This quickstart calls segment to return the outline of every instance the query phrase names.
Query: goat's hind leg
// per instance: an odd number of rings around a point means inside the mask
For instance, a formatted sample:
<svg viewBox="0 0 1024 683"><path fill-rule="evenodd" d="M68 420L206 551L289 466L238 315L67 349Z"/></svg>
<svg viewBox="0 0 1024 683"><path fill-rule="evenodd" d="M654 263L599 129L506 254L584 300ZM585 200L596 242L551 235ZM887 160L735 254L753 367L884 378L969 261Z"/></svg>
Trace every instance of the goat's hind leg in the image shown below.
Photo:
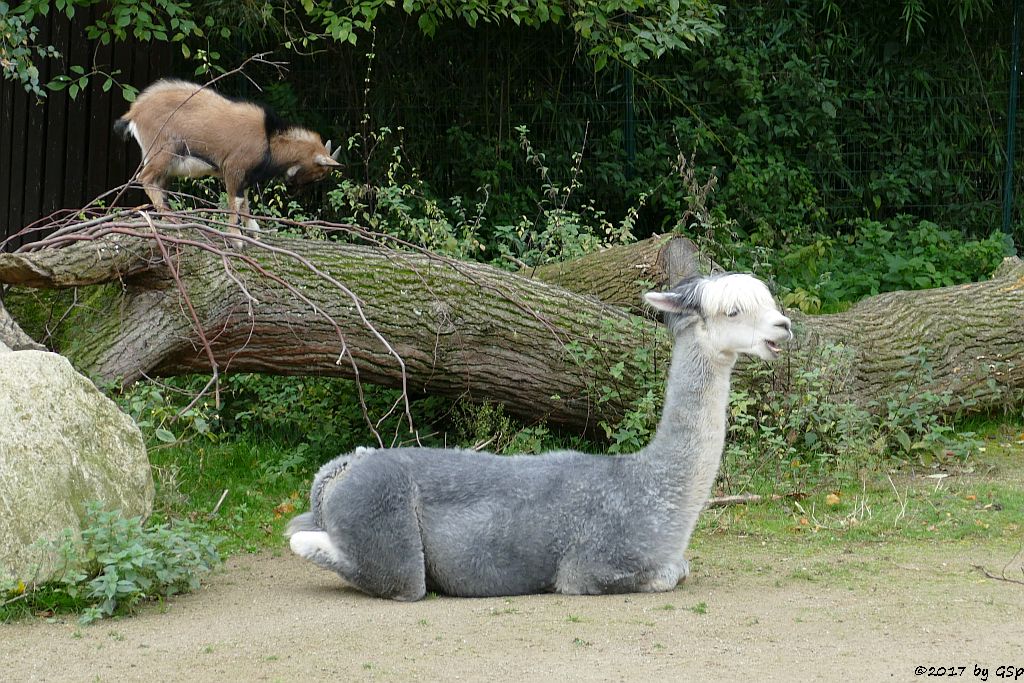
<svg viewBox="0 0 1024 683"><path fill-rule="evenodd" d="M143 167L138 176L138 180L146 194L157 211L163 212L168 210L166 186L168 182L167 168L169 156L165 153L157 153L145 162Z"/></svg>

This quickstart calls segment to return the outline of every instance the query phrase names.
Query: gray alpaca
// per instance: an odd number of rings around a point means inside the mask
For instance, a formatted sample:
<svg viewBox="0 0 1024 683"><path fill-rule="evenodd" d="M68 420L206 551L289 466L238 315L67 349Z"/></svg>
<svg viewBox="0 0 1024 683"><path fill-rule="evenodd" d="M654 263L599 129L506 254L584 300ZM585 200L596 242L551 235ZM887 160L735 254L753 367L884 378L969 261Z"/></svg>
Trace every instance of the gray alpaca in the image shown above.
<svg viewBox="0 0 1024 683"><path fill-rule="evenodd" d="M765 284L748 274L688 278L668 292L645 294L647 303L663 312L666 325L675 337L664 410L653 441L635 455L603 456L561 450L536 456L499 456L467 450L426 448L360 449L325 464L314 478L310 512L298 515L288 525L291 549L371 596L418 601L429 590L455 596L494 596L552 592L583 594L668 591L690 573L684 554L699 514L710 494L723 451L731 371L740 353L773 360L791 336L789 319L780 313Z"/></svg>

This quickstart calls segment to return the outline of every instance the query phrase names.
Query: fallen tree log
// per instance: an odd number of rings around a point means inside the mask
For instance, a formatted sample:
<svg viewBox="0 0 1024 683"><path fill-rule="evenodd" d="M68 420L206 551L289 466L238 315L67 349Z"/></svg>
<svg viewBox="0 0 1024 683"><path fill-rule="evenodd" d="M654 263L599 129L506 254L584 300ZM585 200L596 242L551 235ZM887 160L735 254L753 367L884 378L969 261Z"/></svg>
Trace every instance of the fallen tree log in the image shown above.
<svg viewBox="0 0 1024 683"><path fill-rule="evenodd" d="M139 222L108 223L101 235L65 240L61 247L0 256L0 282L34 287L74 287L116 281L102 312L76 318L75 344L64 351L81 369L103 381L131 382L143 376L248 371L292 375L336 375L405 389L407 392L502 402L512 414L586 430L603 420L615 422L637 398L658 385L659 372L668 358L667 336L651 321L579 293L476 263L377 245L271 238L242 252L223 248L194 232L203 225L161 225L161 234L144 230ZM1024 385L1024 268L1010 261L1002 274L988 282L869 298L841 315L797 316L798 337L788 360L776 365L780 390L791 386L795 370L835 362L821 350L837 343L846 346L850 369L834 398L866 403L917 382L923 390L950 391L959 405L998 406ZM641 279L619 265L629 283L608 290L620 301L686 273L662 262L657 267L662 283ZM641 243L634 251L672 255L672 262L695 268L697 261L675 251L693 249L681 238ZM584 288L587 272L600 272L601 254L560 266L557 279ZM626 263L629 246L612 253L616 263ZM921 374L921 353L930 367Z"/></svg>
<svg viewBox="0 0 1024 683"><path fill-rule="evenodd" d="M843 313L811 316L795 311L785 311L794 319L796 336L787 361L777 366L775 388L785 391L793 385L795 371L835 364L840 359L828 349L842 347L843 363L849 364L849 372L842 386L835 387L835 400L868 405L913 385L919 390L950 394L949 413L966 408L983 410L1019 404L1024 377L1024 263L1015 257L1006 259L990 281L925 290L892 292L866 298ZM548 279L576 292L595 292L603 300L625 306L649 287L660 289L693 272L709 273L712 263L690 240L677 236L662 236L552 266L539 267L533 277ZM637 259L638 267L633 271L627 265L631 257Z"/></svg>
<svg viewBox="0 0 1024 683"><path fill-rule="evenodd" d="M297 239L270 238L241 252L178 237L188 226L164 225L162 238L140 230L139 224L110 224L103 236L27 253L0 254L0 282L33 287L72 287L105 281L118 283L103 314L78 317L73 346L63 350L81 370L101 381L131 382L141 377L215 371L341 376L405 389L408 393L459 396L502 402L512 414L582 429L594 428L597 420L623 414L636 378L648 373L635 358L635 347L660 348L661 332L656 324L591 298L480 264L460 262L425 253L403 252L383 247ZM624 376L615 379L607 369L622 362Z"/></svg>
<svg viewBox="0 0 1024 683"><path fill-rule="evenodd" d="M615 246L572 260L520 270L519 274L525 277L556 285L565 289L597 298L606 303L620 307L634 313L643 313L642 295L649 291L667 288L686 275L711 272L712 264L710 257L702 253L691 240L673 235L659 235L628 245Z"/></svg>

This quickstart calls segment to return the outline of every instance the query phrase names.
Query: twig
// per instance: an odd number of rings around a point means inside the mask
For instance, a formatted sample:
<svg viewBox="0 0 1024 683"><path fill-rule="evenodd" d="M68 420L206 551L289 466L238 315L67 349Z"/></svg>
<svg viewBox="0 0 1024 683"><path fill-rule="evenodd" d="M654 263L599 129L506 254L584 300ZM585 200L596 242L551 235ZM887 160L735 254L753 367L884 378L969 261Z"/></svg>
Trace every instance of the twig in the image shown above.
<svg viewBox="0 0 1024 683"><path fill-rule="evenodd" d="M1005 574L1001 575L996 575L989 572L981 565L973 565L974 568L980 571L987 578L1000 581L1024 585L1024 580L1019 580L1005 576Z"/></svg>
<svg viewBox="0 0 1024 683"><path fill-rule="evenodd" d="M973 565L973 567L981 572L987 578L1000 581L1017 584L1024 585L1024 580L1011 578L1006 575L1007 568L1011 566L1024 552L1024 545L1010 559L1003 567L1000 575L996 575L989 572L981 565ZM1024 575L1024 567L1021 567L1022 575Z"/></svg>
<svg viewBox="0 0 1024 683"><path fill-rule="evenodd" d="M901 497L890 475L887 475L888 480L896 496L901 509L894 520L894 527L898 526L898 523L905 515L908 502L908 498Z"/></svg>
<svg viewBox="0 0 1024 683"><path fill-rule="evenodd" d="M212 518L216 516L221 506L229 493L229 489L224 489L224 490L215 506L212 511L208 514L208 518Z"/></svg>
<svg viewBox="0 0 1024 683"><path fill-rule="evenodd" d="M747 504L751 504L788 499L798 499L801 495L795 493L785 495L777 494L773 494L767 497L756 494L745 494L716 497L710 498L706 504L705 509Z"/></svg>
<svg viewBox="0 0 1024 683"><path fill-rule="evenodd" d="M216 408L220 409L219 367L209 341L206 336L202 324L194 307L191 299L184 284L181 280L179 272L166 247L161 236L152 225L149 215L145 212L140 212L153 230L153 237L168 269L171 274L187 308L195 330L202 344L204 350L211 365L212 377L207 387L213 384ZM186 410L190 409L198 398Z"/></svg>

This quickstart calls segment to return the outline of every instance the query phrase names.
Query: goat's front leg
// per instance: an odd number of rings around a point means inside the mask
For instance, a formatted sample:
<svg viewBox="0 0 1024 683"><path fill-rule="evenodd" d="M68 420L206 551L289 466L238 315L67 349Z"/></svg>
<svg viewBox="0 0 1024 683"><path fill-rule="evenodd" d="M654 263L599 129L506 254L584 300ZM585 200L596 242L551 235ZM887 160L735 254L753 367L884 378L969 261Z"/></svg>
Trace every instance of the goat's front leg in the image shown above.
<svg viewBox="0 0 1024 683"><path fill-rule="evenodd" d="M248 214L249 208L245 187L239 179L225 176L224 180L228 198L230 214L226 231L231 235L241 236L240 226L242 213ZM251 218L246 218L246 229L254 227L258 233L258 227ZM240 240L232 240L233 245L237 248L242 248L245 243Z"/></svg>
<svg viewBox="0 0 1024 683"><path fill-rule="evenodd" d="M257 237L261 230L259 225L251 215L250 207L247 196L247 192L243 191L241 199L242 199L241 212L246 215L245 224L247 230L256 233L252 236Z"/></svg>

